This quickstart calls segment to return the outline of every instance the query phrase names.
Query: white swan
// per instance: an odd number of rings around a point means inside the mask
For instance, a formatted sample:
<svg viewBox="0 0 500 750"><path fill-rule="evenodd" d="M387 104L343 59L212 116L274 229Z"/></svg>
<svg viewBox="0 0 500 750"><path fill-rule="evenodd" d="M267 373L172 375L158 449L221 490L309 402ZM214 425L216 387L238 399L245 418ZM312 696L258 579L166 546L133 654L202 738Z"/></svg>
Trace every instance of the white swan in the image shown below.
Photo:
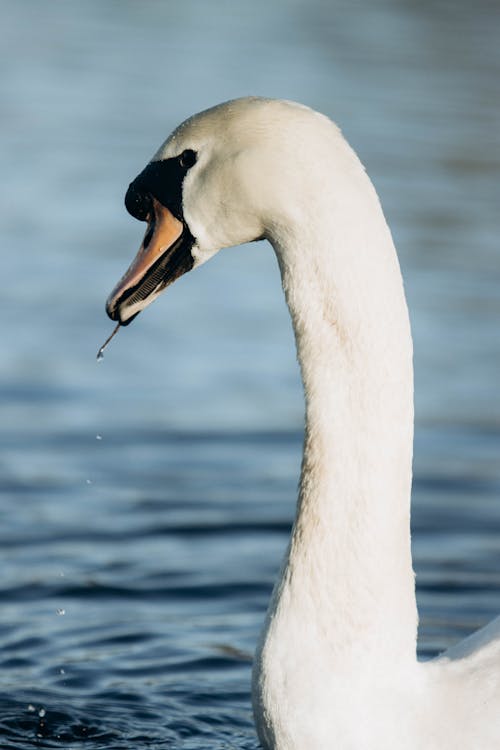
<svg viewBox="0 0 500 750"><path fill-rule="evenodd" d="M275 249L294 329L306 400L306 430L297 515L279 581L275 587L254 665L253 692L255 721L263 747L275 750L498 750L500 746L500 618L432 662L416 661L417 616L411 555L409 520L413 422L412 341L397 256L376 193L355 154L330 119L296 103L248 97L226 103L188 119L168 139L127 191L126 206L135 217L149 221L145 239L135 260L108 300L109 317L125 325L180 274L206 261L221 248L266 237Z"/></svg>

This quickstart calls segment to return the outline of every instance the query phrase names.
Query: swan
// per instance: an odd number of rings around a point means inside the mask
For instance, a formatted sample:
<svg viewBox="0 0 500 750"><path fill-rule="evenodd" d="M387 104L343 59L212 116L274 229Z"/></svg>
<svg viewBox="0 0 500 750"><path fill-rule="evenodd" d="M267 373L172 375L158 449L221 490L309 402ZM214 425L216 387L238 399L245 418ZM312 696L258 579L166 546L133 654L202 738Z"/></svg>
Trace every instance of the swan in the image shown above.
<svg viewBox="0 0 500 750"><path fill-rule="evenodd" d="M137 256L106 302L109 317L125 326L175 279L210 259L221 248L266 238L275 250L294 331L305 397L305 434L297 510L291 536L254 660L252 691L255 722L260 741L265 750L498 750L500 746L500 618L431 661L419 662L416 657L417 614L410 544L410 497L412 470L413 406L412 340L402 280L392 238L375 191L357 156L329 118L295 102L252 97L229 101L189 118L174 131L128 188L124 204L131 214L148 225Z"/></svg>

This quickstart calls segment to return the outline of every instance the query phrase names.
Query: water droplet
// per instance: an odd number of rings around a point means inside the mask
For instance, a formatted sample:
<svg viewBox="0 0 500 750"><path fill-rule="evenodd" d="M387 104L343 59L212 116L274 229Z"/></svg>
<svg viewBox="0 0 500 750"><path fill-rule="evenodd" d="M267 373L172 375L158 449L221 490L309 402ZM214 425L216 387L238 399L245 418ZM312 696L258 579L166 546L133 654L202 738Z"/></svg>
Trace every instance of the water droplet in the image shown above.
<svg viewBox="0 0 500 750"><path fill-rule="evenodd" d="M96 440L100 441L101 439L102 441L102 435L98 434L96 436Z"/></svg>
<svg viewBox="0 0 500 750"><path fill-rule="evenodd" d="M66 673L64 669L62 667L59 671L61 675L65 675Z"/></svg>
<svg viewBox="0 0 500 750"><path fill-rule="evenodd" d="M33 704L29 704L28 707L28 711L30 712L34 712L36 710L34 705Z"/></svg>
<svg viewBox="0 0 500 750"><path fill-rule="evenodd" d="M97 360L98 362L102 361L104 349L105 349L111 340L115 335L120 327L121 323L118 323L117 325L111 334L100 348L97 354Z"/></svg>
<svg viewBox="0 0 500 750"><path fill-rule="evenodd" d="M44 718L46 714L46 711L44 707L40 708L38 712L38 716L41 718Z"/></svg>
<svg viewBox="0 0 500 750"><path fill-rule="evenodd" d="M58 608L56 611L57 615L59 616L63 616L67 613L66 612L64 608Z"/></svg>

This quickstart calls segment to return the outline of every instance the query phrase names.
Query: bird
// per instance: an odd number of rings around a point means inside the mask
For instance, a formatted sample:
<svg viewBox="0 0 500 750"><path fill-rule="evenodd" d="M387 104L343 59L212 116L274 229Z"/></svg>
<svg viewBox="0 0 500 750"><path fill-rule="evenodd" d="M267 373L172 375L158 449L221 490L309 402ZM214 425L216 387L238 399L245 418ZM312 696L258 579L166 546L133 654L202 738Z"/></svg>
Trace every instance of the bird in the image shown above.
<svg viewBox="0 0 500 750"><path fill-rule="evenodd" d="M107 314L118 326L127 325L175 279L205 263L222 248L266 239L275 251L293 327L305 401L304 445L296 513L281 571L273 591L253 663L252 696L255 725L264 750L498 750L500 746L500 617L432 660L419 661L416 652L418 619L410 544L410 505L414 417L412 338L401 273L395 247L377 193L357 155L332 119L300 103L246 96L214 106L187 119L175 129L126 191L125 206L132 216L147 223L144 239L134 260L107 300Z"/></svg>

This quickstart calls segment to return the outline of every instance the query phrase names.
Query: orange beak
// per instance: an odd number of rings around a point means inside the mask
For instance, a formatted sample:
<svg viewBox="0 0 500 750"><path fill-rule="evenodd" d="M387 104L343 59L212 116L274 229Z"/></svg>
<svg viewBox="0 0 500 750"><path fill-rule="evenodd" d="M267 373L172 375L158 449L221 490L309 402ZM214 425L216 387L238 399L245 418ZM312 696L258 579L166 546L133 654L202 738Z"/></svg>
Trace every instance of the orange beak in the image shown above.
<svg viewBox="0 0 500 750"><path fill-rule="evenodd" d="M134 260L107 300L106 309L110 318L117 321L122 325L127 325L143 309L148 305L170 284L181 275L193 267L193 259L190 251L194 240L186 226L156 199L152 197L152 209L148 218L148 227L142 244Z"/></svg>

